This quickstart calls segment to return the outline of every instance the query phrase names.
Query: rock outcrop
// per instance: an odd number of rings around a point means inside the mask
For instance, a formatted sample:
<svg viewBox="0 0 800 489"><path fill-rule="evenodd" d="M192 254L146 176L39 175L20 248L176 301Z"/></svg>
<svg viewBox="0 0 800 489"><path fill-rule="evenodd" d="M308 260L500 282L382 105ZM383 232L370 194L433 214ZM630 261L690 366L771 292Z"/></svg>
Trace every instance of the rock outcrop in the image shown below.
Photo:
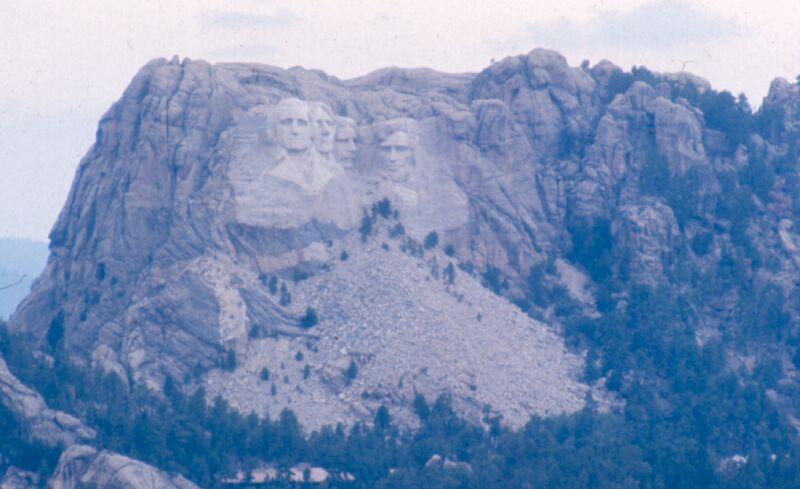
<svg viewBox="0 0 800 489"><path fill-rule="evenodd" d="M679 229L671 208L658 201L645 201L638 205L624 205L619 209L619 213L611 225L612 236L620 245L616 251L618 255L615 260L620 269L620 274L631 278L633 282L657 286L666 280L671 267L672 252L680 243L681 237Z"/></svg>
<svg viewBox="0 0 800 489"><path fill-rule="evenodd" d="M67 446L80 442L91 441L95 436L95 432L79 420L69 414L48 408L41 395L23 384L10 372L4 360L0 356L0 403L12 412L31 439L52 447Z"/></svg>
<svg viewBox="0 0 800 489"><path fill-rule="evenodd" d="M198 489L196 485L179 475L170 475L147 464L121 455L106 451L99 451L86 445L74 445L62 453L57 468L48 482L48 488L53 489L74 489L90 487L99 487L111 489Z"/></svg>
<svg viewBox="0 0 800 489"><path fill-rule="evenodd" d="M798 121L800 117L800 85L788 81L782 78L777 78L771 84L768 94L763 103L765 109L763 112L769 115L768 136L773 141L781 143L790 143L800 137L800 125Z"/></svg>
<svg viewBox="0 0 800 489"><path fill-rule="evenodd" d="M5 473L2 479L0 479L0 488L5 489L32 489L40 487L39 481L39 477L35 474L31 472L21 470L11 466Z"/></svg>

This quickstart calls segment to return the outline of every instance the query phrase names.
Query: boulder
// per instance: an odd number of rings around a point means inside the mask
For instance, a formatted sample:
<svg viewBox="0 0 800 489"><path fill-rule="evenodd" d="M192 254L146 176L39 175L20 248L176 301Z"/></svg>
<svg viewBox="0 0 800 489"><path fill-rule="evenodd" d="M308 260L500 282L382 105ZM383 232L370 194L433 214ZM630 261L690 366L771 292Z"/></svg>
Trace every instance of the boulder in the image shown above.
<svg viewBox="0 0 800 489"><path fill-rule="evenodd" d="M48 482L48 488L53 489L75 489L87 487L100 487L112 489L198 489L196 485L179 475L171 475L145 463L108 451L99 451L86 445L74 445L62 453L57 467Z"/></svg>

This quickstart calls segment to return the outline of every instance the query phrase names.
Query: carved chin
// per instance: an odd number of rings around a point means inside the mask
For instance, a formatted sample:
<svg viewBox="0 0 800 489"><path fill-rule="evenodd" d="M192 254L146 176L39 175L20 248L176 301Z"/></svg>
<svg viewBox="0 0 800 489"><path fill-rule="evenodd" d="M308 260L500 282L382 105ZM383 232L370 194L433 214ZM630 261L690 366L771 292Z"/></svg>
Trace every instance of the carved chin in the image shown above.
<svg viewBox="0 0 800 489"><path fill-rule="evenodd" d="M342 151L335 147L333 152L336 159L342 166L352 166L355 161L355 154L351 152L346 151Z"/></svg>
<svg viewBox="0 0 800 489"><path fill-rule="evenodd" d="M407 172L402 171L399 171L395 172L389 172L388 175L389 179L395 183L402 183L407 181L409 176Z"/></svg>
<svg viewBox="0 0 800 489"><path fill-rule="evenodd" d="M285 145L285 149L291 152L300 152L305 151L309 149L310 144L299 141L294 142L290 142Z"/></svg>

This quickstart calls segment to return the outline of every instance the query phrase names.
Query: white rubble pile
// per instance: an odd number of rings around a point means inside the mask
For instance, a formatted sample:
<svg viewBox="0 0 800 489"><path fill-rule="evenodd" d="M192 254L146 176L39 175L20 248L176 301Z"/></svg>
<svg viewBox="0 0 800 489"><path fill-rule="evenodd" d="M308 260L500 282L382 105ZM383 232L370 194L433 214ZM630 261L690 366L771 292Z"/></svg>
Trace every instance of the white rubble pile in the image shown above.
<svg viewBox="0 0 800 489"><path fill-rule="evenodd" d="M454 284L450 284L441 270L457 260L428 250L423 260L399 250L399 240L388 241L388 249L382 249L377 243L363 244L355 237L340 245L349 252L349 259L333 264L331 270L295 284L292 307L299 316L310 306L320 319L305 335L252 339L234 372L215 370L206 375L205 386L210 399L219 395L241 412L276 418L283 409L291 409L309 432L331 424L370 421L381 404L387 405L393 418L402 425L413 426L418 422L411 406L417 393L424 395L430 403L442 394L451 394L455 410L472 421L481 422L486 415L500 415L509 426L520 427L533 415L553 415L582 409L587 388L577 380L582 364L580 357L566 350L560 336L493 293L468 274L456 269ZM264 368L270 373L267 382L261 378Z"/></svg>

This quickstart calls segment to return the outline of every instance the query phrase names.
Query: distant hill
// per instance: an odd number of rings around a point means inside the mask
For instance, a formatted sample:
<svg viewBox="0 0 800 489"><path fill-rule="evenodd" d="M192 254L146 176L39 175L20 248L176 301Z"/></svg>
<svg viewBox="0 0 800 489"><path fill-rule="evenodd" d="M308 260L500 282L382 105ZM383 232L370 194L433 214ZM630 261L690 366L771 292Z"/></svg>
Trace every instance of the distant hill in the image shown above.
<svg viewBox="0 0 800 489"><path fill-rule="evenodd" d="M9 238L0 238L0 287L18 283L18 284L6 289L0 290L0 317L7 319L13 312L19 303L29 293L32 282L44 268L49 251L47 243L25 239Z"/></svg>

